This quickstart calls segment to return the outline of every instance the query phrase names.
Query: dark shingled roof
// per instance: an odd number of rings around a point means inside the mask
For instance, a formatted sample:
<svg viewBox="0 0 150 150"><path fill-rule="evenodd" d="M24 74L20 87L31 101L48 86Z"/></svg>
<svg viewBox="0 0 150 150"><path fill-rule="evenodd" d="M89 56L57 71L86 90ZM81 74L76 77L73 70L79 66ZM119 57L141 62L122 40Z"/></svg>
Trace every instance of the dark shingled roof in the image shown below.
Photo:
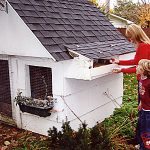
<svg viewBox="0 0 150 150"><path fill-rule="evenodd" d="M95 6L86 0L8 0L11 5L40 41L54 58L58 61L69 59L71 58L69 54L67 49L75 50L77 52L83 55L92 59L99 59L111 56L127 53L135 50L122 35L108 20Z"/></svg>
<svg viewBox="0 0 150 150"><path fill-rule="evenodd" d="M96 59L94 60L101 59L110 58L112 56L124 54L131 52L131 51L133 48L133 46L128 43L128 41L123 40L119 40L119 43L118 40L112 40L114 41L97 42L87 44L73 45L67 45L66 47L70 50L72 50L87 57L91 59Z"/></svg>

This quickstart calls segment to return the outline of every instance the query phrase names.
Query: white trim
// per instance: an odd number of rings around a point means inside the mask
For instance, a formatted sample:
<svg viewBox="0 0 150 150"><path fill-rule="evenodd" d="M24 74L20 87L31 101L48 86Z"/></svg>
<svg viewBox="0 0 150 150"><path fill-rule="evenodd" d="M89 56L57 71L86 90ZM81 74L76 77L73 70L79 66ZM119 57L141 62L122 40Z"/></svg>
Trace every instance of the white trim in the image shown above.
<svg viewBox="0 0 150 150"><path fill-rule="evenodd" d="M109 16L111 16L115 18L120 19L122 21L124 21L128 24L132 24L133 22L124 18L121 17L114 14L111 14L110 12Z"/></svg>

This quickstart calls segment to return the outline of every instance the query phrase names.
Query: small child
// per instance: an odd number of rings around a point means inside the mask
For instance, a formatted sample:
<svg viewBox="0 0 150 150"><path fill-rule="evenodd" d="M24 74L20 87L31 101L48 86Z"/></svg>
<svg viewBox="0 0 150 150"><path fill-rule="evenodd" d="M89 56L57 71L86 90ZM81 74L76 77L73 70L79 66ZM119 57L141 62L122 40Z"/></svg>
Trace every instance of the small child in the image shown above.
<svg viewBox="0 0 150 150"><path fill-rule="evenodd" d="M140 103L138 107L139 111L138 128L139 138L140 150L145 150L150 149L150 60L146 59L141 59L138 64L136 73L140 76L139 83L139 87Z"/></svg>

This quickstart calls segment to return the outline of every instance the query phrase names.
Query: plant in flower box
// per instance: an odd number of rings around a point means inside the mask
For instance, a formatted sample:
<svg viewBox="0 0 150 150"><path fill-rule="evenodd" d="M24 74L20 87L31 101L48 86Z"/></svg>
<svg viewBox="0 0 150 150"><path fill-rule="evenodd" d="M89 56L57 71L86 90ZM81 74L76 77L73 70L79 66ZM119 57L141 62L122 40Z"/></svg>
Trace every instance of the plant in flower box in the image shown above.
<svg viewBox="0 0 150 150"><path fill-rule="evenodd" d="M47 96L47 99L42 100L40 99L35 99L31 97L22 96L22 92L19 92L17 96L15 98L16 104L18 104L20 108L20 109L22 112L26 112L37 115L41 117L43 117L50 116L51 114L51 110L53 109L54 105L54 104L56 101L56 99L51 96Z"/></svg>

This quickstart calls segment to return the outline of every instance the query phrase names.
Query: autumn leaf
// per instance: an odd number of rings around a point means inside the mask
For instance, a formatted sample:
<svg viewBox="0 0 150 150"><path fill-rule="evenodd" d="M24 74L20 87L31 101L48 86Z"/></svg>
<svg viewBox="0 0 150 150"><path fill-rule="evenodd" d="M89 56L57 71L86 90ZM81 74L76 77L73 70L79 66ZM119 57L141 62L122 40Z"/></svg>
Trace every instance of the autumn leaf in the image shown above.
<svg viewBox="0 0 150 150"><path fill-rule="evenodd" d="M139 8L138 12L139 16L140 23L142 27L150 27L150 4L142 4L144 5L140 5Z"/></svg>

